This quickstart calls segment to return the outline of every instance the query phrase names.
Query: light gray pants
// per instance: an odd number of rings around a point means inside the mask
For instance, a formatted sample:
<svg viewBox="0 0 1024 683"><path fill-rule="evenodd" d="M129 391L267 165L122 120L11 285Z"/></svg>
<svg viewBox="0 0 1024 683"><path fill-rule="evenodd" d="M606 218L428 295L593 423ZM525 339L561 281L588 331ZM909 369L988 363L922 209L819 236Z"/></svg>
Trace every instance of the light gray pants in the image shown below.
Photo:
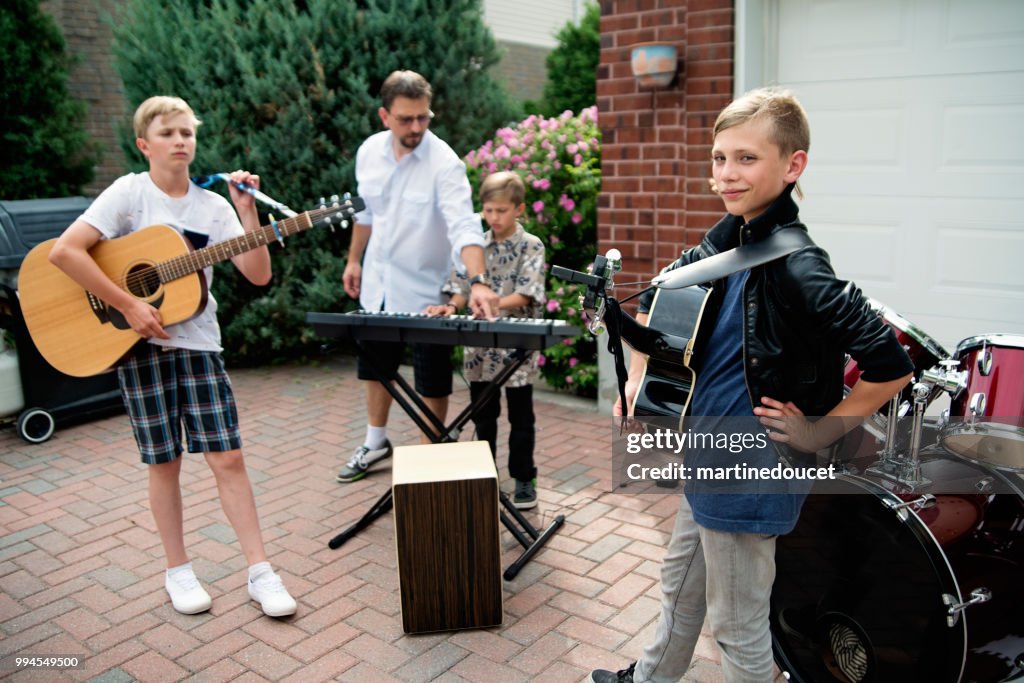
<svg viewBox="0 0 1024 683"><path fill-rule="evenodd" d="M710 618L712 635L721 651L722 669L726 683L769 683L774 671L769 624L770 594L775 575L775 536L714 531L697 526L687 500L683 496L676 522L661 571L662 609L654 641L645 650L635 669L635 682L674 683L680 680L689 667L707 613Z"/></svg>

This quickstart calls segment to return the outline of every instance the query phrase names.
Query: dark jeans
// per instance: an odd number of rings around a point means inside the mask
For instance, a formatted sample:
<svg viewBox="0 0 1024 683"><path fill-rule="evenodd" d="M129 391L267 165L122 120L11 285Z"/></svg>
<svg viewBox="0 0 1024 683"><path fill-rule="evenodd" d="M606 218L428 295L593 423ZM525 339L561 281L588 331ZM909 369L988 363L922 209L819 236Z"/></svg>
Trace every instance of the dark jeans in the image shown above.
<svg viewBox="0 0 1024 683"><path fill-rule="evenodd" d="M506 387L505 392L507 401L510 429L508 442L509 454L508 468L511 476L516 480L528 481L536 478L537 470L534 464L535 428L535 419L532 403L532 384L516 388ZM496 454L497 430L497 421L501 411L500 404L500 392L495 392L487 403L480 406L473 419L476 429L477 438L488 442L493 456ZM470 387L472 401L475 406L489 382L471 382Z"/></svg>

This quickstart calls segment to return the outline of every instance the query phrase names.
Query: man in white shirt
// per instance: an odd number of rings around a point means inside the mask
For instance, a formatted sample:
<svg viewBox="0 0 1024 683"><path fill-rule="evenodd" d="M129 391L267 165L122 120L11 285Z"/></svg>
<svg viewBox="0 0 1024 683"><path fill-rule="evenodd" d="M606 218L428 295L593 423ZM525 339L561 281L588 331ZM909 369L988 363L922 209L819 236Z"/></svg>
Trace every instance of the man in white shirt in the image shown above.
<svg viewBox="0 0 1024 683"><path fill-rule="evenodd" d="M377 111L386 130L369 137L356 152L356 175L359 196L365 200L366 210L357 215L343 279L346 294L359 300L363 310L416 313L441 302L441 289L453 264L473 282L469 304L474 316L494 318L498 310L498 296L487 281L481 222L473 208L472 193L462 160L446 143L430 132L432 87L419 73L397 70L388 76L381 88L382 107ZM396 370L405 351L402 344L376 343L363 349L357 370L366 390L368 417L366 438L337 476L338 481L349 482L363 478L372 464L391 455L392 449L386 430L392 397L370 368L366 356L378 370L387 373ZM413 344L416 390L441 422L445 421L451 387L450 347Z"/></svg>

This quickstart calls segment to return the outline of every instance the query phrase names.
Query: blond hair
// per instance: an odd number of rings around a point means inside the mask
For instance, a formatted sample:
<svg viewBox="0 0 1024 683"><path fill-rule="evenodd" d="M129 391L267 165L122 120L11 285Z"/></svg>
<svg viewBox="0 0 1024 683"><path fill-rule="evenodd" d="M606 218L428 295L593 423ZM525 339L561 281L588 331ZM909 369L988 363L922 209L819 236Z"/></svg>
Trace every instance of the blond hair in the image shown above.
<svg viewBox="0 0 1024 683"><path fill-rule="evenodd" d="M133 128L137 138L145 138L148 127L156 117L183 113L188 115L192 120L193 125L197 128L201 123L185 100L177 97L167 96L155 96L147 99L138 106L133 118Z"/></svg>
<svg viewBox="0 0 1024 683"><path fill-rule="evenodd" d="M717 117L713 130L715 138L723 130L757 120L765 120L770 121L769 140L778 147L784 156L797 151L809 151L810 139L810 130L805 110L793 94L787 90L775 88L760 88L748 92L728 105Z"/></svg>
<svg viewBox="0 0 1024 683"><path fill-rule="evenodd" d="M523 203L525 198L525 186L521 178L517 173L510 171L503 171L489 174L480 186L479 195L481 203L506 200L517 206Z"/></svg>

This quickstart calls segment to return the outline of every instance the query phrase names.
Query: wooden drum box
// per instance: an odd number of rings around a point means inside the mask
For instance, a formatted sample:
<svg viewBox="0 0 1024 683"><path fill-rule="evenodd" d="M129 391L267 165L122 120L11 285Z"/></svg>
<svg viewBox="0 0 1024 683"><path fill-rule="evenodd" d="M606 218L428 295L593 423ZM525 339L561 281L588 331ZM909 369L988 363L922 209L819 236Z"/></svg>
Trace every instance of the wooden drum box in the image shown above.
<svg viewBox="0 0 1024 683"><path fill-rule="evenodd" d="M395 447L393 469L393 502L403 628L406 634L501 625L503 619L498 512L499 501L497 472L487 442L477 441Z"/></svg>

